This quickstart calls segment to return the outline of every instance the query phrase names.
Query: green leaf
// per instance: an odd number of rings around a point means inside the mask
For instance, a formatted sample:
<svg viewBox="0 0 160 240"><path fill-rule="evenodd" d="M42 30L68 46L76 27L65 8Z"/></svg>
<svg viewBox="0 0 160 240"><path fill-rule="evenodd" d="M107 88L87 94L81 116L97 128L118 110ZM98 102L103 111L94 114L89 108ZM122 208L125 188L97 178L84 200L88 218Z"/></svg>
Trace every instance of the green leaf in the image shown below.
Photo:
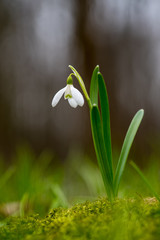
<svg viewBox="0 0 160 240"><path fill-rule="evenodd" d="M119 159L116 170L114 184L114 191L116 197L118 193L118 190L120 182L125 166L130 149L134 139L137 131L142 120L144 113L144 109L143 111L142 109L138 111L134 117L130 125L125 138L124 141L121 151Z"/></svg>
<svg viewBox="0 0 160 240"><path fill-rule="evenodd" d="M109 105L108 96L106 86L103 77L101 73L98 73L98 84L99 90L100 102L101 108L102 122L103 132L104 140L107 156L107 158L111 174L112 180L113 178L113 171L112 158L112 154L111 137L110 119L110 114Z"/></svg>
<svg viewBox="0 0 160 240"><path fill-rule="evenodd" d="M93 140L96 153L98 162L102 176L106 190L108 197L111 201L112 197L112 191L113 183L110 171L110 168L107 159L107 157L104 142L101 122L99 110L97 106L98 105L93 105L92 109L91 110L91 123Z"/></svg>
<svg viewBox="0 0 160 240"><path fill-rule="evenodd" d="M147 186L151 192L157 199L159 202L160 200L160 198L151 185L147 179L142 172L138 167L132 160L130 163L133 168L135 169L142 179L143 181Z"/></svg>
<svg viewBox="0 0 160 240"><path fill-rule="evenodd" d="M99 66L97 65L94 70L92 75L90 87L90 97L92 105L95 104L98 106L98 80L97 75L99 70Z"/></svg>

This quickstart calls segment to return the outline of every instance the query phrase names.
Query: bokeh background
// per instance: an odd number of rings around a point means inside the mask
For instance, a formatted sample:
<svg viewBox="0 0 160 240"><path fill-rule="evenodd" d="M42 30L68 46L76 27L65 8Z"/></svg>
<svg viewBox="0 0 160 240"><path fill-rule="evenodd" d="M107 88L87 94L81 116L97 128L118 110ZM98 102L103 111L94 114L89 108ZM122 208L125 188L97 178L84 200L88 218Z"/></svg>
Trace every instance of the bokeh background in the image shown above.
<svg viewBox="0 0 160 240"><path fill-rule="evenodd" d="M49 209L58 206L67 206L76 200L85 199L105 194L104 186L96 162L91 133L88 108L86 101L83 108L72 109L67 102L62 99L55 109L51 107L52 98L57 91L65 86L67 77L70 73L69 64L73 65L82 76L88 90L93 69L98 64L106 82L107 86L110 104L112 136L115 162L117 161L121 145L130 122L137 110L143 108L145 112L144 118L138 132L129 158L134 160L144 171L155 189L159 192L160 166L159 162L160 154L160 34L160 0L79 0L75 1L71 0L16 0L12 1L6 0L0 0L0 7L0 192L0 214L9 215L16 212L18 207L19 214L23 215L26 209L45 215ZM138 188L139 194L150 194L135 173L127 166L120 190L120 196L133 196ZM11 203L9 212L1 205ZM74 80L74 85L79 88L77 80Z"/></svg>
<svg viewBox="0 0 160 240"><path fill-rule="evenodd" d="M51 149L63 160L67 154L70 148L77 147L85 151L93 151L90 129L88 108L86 102L84 108L71 109L66 101L62 100L55 109L51 109L51 101L54 94L66 84L66 79L70 72L68 65L73 65L83 77L88 90L93 69L98 64L107 84L111 110L112 139L115 145L121 144L130 121L132 117L138 109L144 108L145 112L143 123L137 136L136 142L143 153L149 155L153 150L153 143L158 143L160 128L160 112L159 108L160 98L160 18L159 14L160 4L159 0L120 0L116 1L110 0L80 0L74 1L54 0L38 1L24 0L0 0L0 151L4 153L12 153L17 145L23 142L27 143L37 151L47 148ZM75 79L75 86L78 86Z"/></svg>
<svg viewBox="0 0 160 240"><path fill-rule="evenodd" d="M89 121L89 115L87 105L83 108L71 109L66 101L62 101L55 109L51 109L51 101L54 94L65 85L67 76L70 72L68 65L74 65L82 76L88 88L94 67L98 64L107 84L111 109L111 118L113 141L117 144L122 141L126 130L132 117L138 109L145 108L145 117L139 135L140 142L148 153L153 141L159 138L160 124L160 112L159 108L160 98L160 32L159 28L160 20L159 12L160 4L158 0L149 1L145 0L121 0L117 1L109 0L94 1L84 0L71 1L57 0L36 1L20 0L9 1L1 0L0 5L0 151L5 152L12 152L16 145L24 141L28 143L34 148L39 151L45 148L51 148L62 158L67 155L68 150L74 146L87 150L92 145Z"/></svg>

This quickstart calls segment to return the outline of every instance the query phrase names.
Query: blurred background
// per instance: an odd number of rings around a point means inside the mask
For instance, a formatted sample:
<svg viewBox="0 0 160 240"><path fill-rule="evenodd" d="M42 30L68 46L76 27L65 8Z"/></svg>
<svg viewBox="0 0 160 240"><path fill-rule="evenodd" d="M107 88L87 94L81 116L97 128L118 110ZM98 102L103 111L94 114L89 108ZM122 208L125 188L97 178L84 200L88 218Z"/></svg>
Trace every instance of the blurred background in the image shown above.
<svg viewBox="0 0 160 240"><path fill-rule="evenodd" d="M115 153L119 150L130 122L136 111L143 107L145 111L144 119L135 140L130 156L142 167L154 155L158 160L160 156L160 112L159 108L160 98L160 14L160 0L154 0L99 0L79 0L75 1L69 0L39 0L35 1L29 0L0 0L0 152L3 164L10 164L13 155L19 156L25 149L16 151L23 145L28 145L35 155L33 162L38 162L39 156L45 152L53 165L57 162L66 162L70 155L78 162L73 156L81 155L80 159L87 155L92 159L95 159L90 127L88 106L86 102L83 108L72 109L67 102L62 99L56 108L51 107L52 98L57 91L65 86L67 77L70 73L69 64L73 65L79 72L86 84L88 90L93 69L98 64L106 82L109 96L111 116L112 137ZM74 80L74 85L78 88L77 80ZM24 191L20 198L24 195Z"/></svg>
<svg viewBox="0 0 160 240"><path fill-rule="evenodd" d="M151 143L155 137L159 138L160 122L160 112L158 107L160 100L160 33L159 29L160 19L159 14L160 4L158 0L151 1L143 0L121 0L117 1L109 0L94 1L84 0L71 1L57 0L36 1L20 0L11 1L1 0L0 5L0 147L2 152L10 152L14 149L15 145L25 141L39 151L47 147L53 149L62 159L66 154L73 144L86 150L92 144L90 130L88 106L83 108L71 109L66 101L61 100L60 104L55 109L51 109L51 100L55 93L66 84L66 79L70 72L69 64L75 66L83 78L88 88L94 67L98 64L107 84L111 109L111 119L113 139L118 144L119 139L122 140L132 117L138 109L145 108L145 117L138 136L145 146Z"/></svg>

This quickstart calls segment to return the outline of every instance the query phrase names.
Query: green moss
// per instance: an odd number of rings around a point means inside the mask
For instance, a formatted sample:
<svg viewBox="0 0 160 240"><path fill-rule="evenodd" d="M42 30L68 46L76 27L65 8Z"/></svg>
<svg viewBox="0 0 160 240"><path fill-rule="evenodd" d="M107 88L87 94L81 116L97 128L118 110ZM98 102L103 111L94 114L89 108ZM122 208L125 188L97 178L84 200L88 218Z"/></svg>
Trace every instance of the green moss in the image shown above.
<svg viewBox="0 0 160 240"><path fill-rule="evenodd" d="M13 240L23 239L26 240L68 240L74 239L79 240L86 240L90 239L97 240L114 240L118 239L129 240L136 240L140 239L145 240L160 239L160 205L154 198L140 199L121 199L117 200L112 204L108 202L105 198L103 198L93 202L87 202L83 204L78 204L69 209L57 208L51 211L49 215L42 219L37 215L24 218L16 217L11 217L0 223L0 239Z"/></svg>

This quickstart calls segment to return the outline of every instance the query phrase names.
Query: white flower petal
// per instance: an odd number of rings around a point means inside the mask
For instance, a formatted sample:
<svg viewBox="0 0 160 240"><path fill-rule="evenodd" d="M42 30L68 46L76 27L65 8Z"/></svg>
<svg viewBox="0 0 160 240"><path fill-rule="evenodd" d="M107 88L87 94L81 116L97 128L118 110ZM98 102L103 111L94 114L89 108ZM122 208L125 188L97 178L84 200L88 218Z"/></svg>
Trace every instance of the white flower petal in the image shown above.
<svg viewBox="0 0 160 240"><path fill-rule="evenodd" d="M72 98L71 89L71 85L69 85L67 84L64 96L64 99Z"/></svg>
<svg viewBox="0 0 160 240"><path fill-rule="evenodd" d="M76 108L78 105L76 101L72 98L69 98L68 101L71 107Z"/></svg>
<svg viewBox="0 0 160 240"><path fill-rule="evenodd" d="M66 89L66 87L63 88L57 92L53 98L52 103L52 107L55 107L58 103Z"/></svg>
<svg viewBox="0 0 160 240"><path fill-rule="evenodd" d="M79 106L83 106L84 102L84 100L83 96L80 91L75 88L76 87L71 86L71 90L72 96Z"/></svg>

